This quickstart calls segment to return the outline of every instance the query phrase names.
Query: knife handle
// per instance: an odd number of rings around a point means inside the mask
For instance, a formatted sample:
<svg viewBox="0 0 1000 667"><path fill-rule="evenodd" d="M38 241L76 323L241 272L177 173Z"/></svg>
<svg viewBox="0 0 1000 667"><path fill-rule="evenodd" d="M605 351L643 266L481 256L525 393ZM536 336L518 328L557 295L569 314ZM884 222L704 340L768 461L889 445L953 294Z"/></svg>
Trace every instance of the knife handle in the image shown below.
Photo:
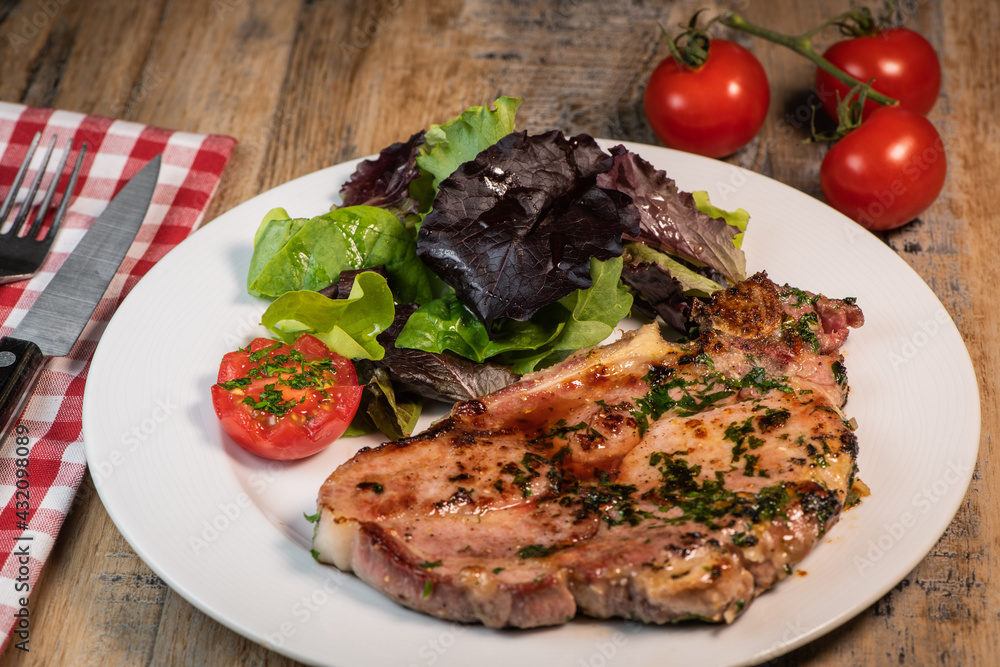
<svg viewBox="0 0 1000 667"><path fill-rule="evenodd" d="M11 337L0 338L0 427L0 445L4 442L17 419L20 415L39 376L44 362L44 356L38 346L31 342Z"/></svg>

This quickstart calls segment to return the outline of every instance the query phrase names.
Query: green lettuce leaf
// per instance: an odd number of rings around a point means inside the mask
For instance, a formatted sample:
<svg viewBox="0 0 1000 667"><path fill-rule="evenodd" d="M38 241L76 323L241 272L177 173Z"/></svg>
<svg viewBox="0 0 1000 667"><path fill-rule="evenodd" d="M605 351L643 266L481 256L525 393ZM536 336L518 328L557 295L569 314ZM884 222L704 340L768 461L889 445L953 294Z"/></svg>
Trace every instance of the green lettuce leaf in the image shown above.
<svg viewBox="0 0 1000 667"><path fill-rule="evenodd" d="M518 98L502 96L494 102L494 109L490 110L486 105L471 107L456 118L441 125L432 125L424 135L424 143L420 146L416 164L421 170L431 175L430 183L418 181L417 187L429 187L435 195L440 183L452 173L463 163L471 160L483 150L494 144L501 138L514 131L516 110L522 101ZM420 197L421 201L427 201L426 197Z"/></svg>
<svg viewBox="0 0 1000 667"><path fill-rule="evenodd" d="M633 299L628 290L619 280L624 260L620 257L603 262L591 259L591 276L594 282L590 289L575 291L558 302L571 313L557 345L553 348L553 352L570 351L591 346L610 336L619 322L629 314Z"/></svg>
<svg viewBox="0 0 1000 667"><path fill-rule="evenodd" d="M357 275L349 297L341 299L330 299L314 291L304 290L288 292L277 298L262 315L262 324L285 342L294 342L302 333L309 333L320 339L333 351L350 359L380 360L384 354L384 349L375 338L392 324L394 313L393 296L384 277L368 270Z"/></svg>
<svg viewBox="0 0 1000 667"><path fill-rule="evenodd" d="M337 281L341 271L384 266L394 293L400 301L424 302L431 298L431 283L427 270L416 254L415 234L389 211L371 206L353 206L334 210L314 218L289 220L282 209L275 209L267 215L258 230L248 278L248 293L273 299L289 291L321 289Z"/></svg>
<svg viewBox="0 0 1000 667"><path fill-rule="evenodd" d="M620 257L603 262L591 259L591 276L594 284L589 288L578 290L539 311L531 320L522 322L511 319L499 320L491 336L482 321L460 302L454 294L448 294L421 307L410 316L395 342L396 347L417 349L438 354L448 351L480 363L493 358L501 363L510 365L513 372L520 374L560 360L573 350L597 344L609 336L622 318L628 315L633 298L619 280L623 263Z"/></svg>
<svg viewBox="0 0 1000 667"><path fill-rule="evenodd" d="M562 322L545 323L509 321L510 327L491 338L484 323L462 303L454 293L448 293L421 307L410 316L395 342L396 347L416 349L439 354L448 351L481 364L493 356L512 350L533 350L552 340L561 330Z"/></svg>
<svg viewBox="0 0 1000 667"><path fill-rule="evenodd" d="M559 362L575 350L596 345L611 335L621 320L629 314L634 299L620 279L624 260L619 257L605 261L591 260L591 274L594 284L587 290L577 290L544 310L556 311L559 307L569 312L554 338L531 353L506 353L499 356L503 363L509 364L514 372L521 374ZM547 312L543 317L553 317Z"/></svg>
<svg viewBox="0 0 1000 667"><path fill-rule="evenodd" d="M275 208L265 216L255 235L254 248L248 273L247 290L250 295L273 298L287 291L298 289L320 289L336 280L341 266L347 265L346 244L341 231L334 226L326 224L317 225L308 219L289 219L284 209Z"/></svg>

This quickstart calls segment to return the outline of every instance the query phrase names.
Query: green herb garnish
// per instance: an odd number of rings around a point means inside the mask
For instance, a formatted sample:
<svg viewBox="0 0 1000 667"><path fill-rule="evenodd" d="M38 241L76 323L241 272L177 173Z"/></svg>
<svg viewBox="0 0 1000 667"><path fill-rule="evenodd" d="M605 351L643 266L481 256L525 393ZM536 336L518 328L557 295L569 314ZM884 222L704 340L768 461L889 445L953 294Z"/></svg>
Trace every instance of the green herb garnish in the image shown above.
<svg viewBox="0 0 1000 667"><path fill-rule="evenodd" d="M369 490L377 494L383 494L384 488L382 484L376 482L364 481L365 482L358 483L356 488L359 490Z"/></svg>

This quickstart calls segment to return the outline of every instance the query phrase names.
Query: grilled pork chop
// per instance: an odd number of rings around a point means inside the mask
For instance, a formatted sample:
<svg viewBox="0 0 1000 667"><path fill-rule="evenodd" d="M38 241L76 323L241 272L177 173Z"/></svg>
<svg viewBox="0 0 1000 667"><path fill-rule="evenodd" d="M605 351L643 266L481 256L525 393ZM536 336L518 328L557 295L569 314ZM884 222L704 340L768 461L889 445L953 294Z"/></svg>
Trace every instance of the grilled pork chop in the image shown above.
<svg viewBox="0 0 1000 667"><path fill-rule="evenodd" d="M524 628L564 623L579 612L599 618L621 616L659 624L692 618L731 622L757 596L790 571L837 520L847 501L856 472L857 439L841 411L848 391L840 348L850 328L864 322L857 305L775 285L760 273L694 308L701 335L688 345L665 342L654 324L628 334L613 344L584 351L490 395L457 404L447 416L420 435L360 451L330 476L320 490L314 546L320 560L356 575L401 604L445 619Z"/></svg>

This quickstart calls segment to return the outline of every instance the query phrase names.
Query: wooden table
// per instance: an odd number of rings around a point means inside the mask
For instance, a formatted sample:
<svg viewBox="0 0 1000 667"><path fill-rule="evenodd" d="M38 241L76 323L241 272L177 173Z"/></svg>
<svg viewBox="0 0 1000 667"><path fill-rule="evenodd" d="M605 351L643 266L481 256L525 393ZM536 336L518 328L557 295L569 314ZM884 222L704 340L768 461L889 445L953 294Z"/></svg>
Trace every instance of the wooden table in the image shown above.
<svg viewBox="0 0 1000 667"><path fill-rule="evenodd" d="M188 131L230 134L241 141L208 215L209 220L263 190L340 161L373 152L418 130L503 94L523 97L518 126L534 131L553 129L656 144L640 104L647 76L666 52L656 24L675 26L701 7L735 7L751 20L790 34L801 31L847 8L833 0L716 3L688 0L668 4L585 0L498 2L494 0L253 2L246 0L71 1L8 0L0 5L0 100L99 114ZM930 116L946 141L950 171L945 191L922 219L884 238L929 284L958 323L980 379L983 419L981 454L972 485L951 526L931 553L891 592L855 619L773 664L841 665L845 664L996 665L1000 630L1000 579L993 553L1000 541L1000 471L995 448L1000 429L996 378L1000 369L1000 312L988 291L1000 284L996 195L1000 174L1000 60L993 42L1000 31L1000 4L933 0L903 3L906 25L923 32L940 52L944 68L943 93ZM31 653L8 649L0 664L292 664L288 660L228 630L174 593L137 557L111 521L87 477L32 598ZM758 139L728 161L766 174L819 198L818 171L825 146L797 144L809 128L794 115L808 99L813 67L782 47L738 35L761 59L773 86L770 116ZM835 39L832 29L816 40L821 46Z"/></svg>

